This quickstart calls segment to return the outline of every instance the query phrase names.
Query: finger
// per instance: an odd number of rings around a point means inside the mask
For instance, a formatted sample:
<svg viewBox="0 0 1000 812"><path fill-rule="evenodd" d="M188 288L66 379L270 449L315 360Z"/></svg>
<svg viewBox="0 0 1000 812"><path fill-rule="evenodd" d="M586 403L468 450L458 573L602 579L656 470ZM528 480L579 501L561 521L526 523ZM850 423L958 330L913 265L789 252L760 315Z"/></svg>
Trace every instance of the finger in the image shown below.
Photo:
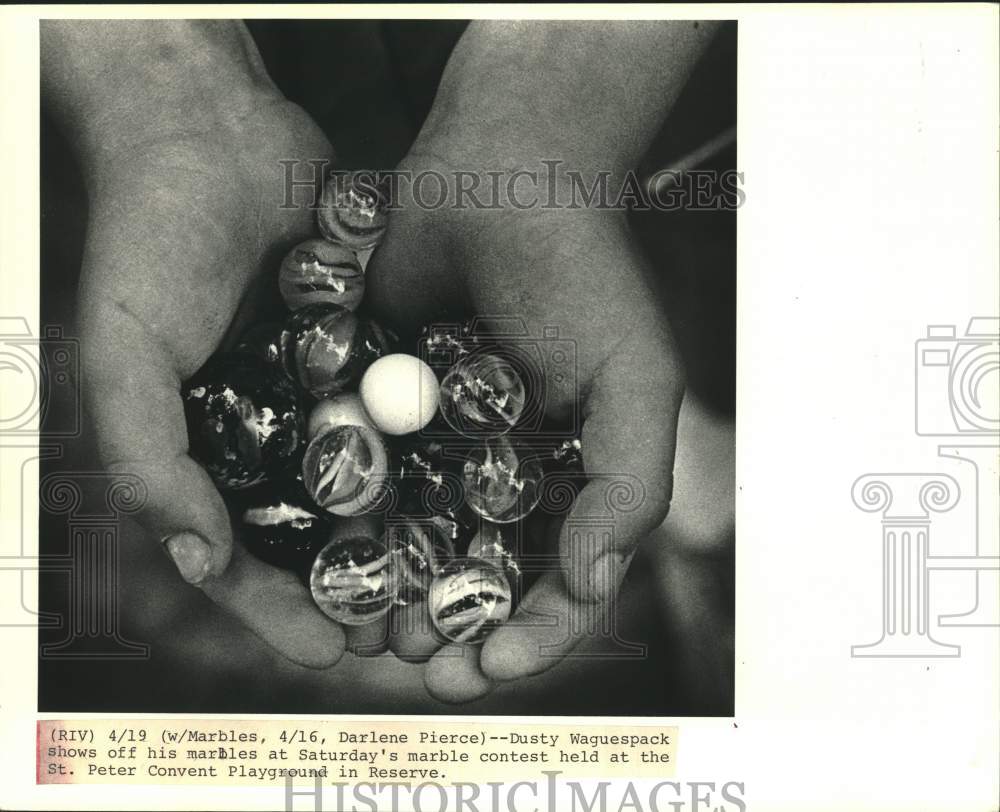
<svg viewBox="0 0 1000 812"><path fill-rule="evenodd" d="M483 697L492 691L493 683L483 672L480 666L481 647L456 643L450 643L439 650L427 663L424 676L425 687L434 698L449 704L458 704L470 702Z"/></svg>
<svg viewBox="0 0 1000 812"><path fill-rule="evenodd" d="M619 344L594 376L584 404L582 451L588 481L576 499L560 533L560 554L565 563L570 594L582 601L605 601L614 596L637 544L662 523L668 512L672 493L677 420L683 393L683 376L678 365L670 360L676 356L664 325L661 336L633 333Z"/></svg>
<svg viewBox="0 0 1000 812"><path fill-rule="evenodd" d="M187 455L187 431L180 394L180 382L172 363L135 320L118 308L98 307L83 319L82 355L84 366L84 393L94 427L99 455L104 466L118 475L141 479L146 498L136 518L157 541L164 543L184 579L195 584L225 571L233 544L229 519L223 500L208 474Z"/></svg>
<svg viewBox="0 0 1000 812"><path fill-rule="evenodd" d="M367 624L355 626L346 626L344 630L346 637L346 649L357 656L362 657L377 656L388 650L389 644L389 620L387 614Z"/></svg>
<svg viewBox="0 0 1000 812"><path fill-rule="evenodd" d="M463 307L460 291L446 261L448 253L443 229L434 227L436 220L447 213L442 211L425 212L420 216L390 216L384 239L371 256L365 272L366 300L372 311L381 319L403 333L415 334L420 327L443 315L455 312Z"/></svg>
<svg viewBox="0 0 1000 812"><path fill-rule="evenodd" d="M391 614L389 648L398 658L406 662L419 663L425 662L446 642L433 628L426 600L396 607Z"/></svg>
<svg viewBox="0 0 1000 812"><path fill-rule="evenodd" d="M594 622L601 610L598 604L577 602L571 598L562 572L549 572L542 576L527 593L513 616L487 639L482 650L481 667L488 680L507 681L527 677L546 670L559 662L577 646L582 638L594 628Z"/></svg>
<svg viewBox="0 0 1000 812"><path fill-rule="evenodd" d="M201 585L202 590L215 602L238 619L266 643L292 662L311 668L326 668L335 664L343 655L346 643L343 629L323 614L314 603L310 594L293 573L266 565L238 545L234 548L230 565L224 574L207 578Z"/></svg>

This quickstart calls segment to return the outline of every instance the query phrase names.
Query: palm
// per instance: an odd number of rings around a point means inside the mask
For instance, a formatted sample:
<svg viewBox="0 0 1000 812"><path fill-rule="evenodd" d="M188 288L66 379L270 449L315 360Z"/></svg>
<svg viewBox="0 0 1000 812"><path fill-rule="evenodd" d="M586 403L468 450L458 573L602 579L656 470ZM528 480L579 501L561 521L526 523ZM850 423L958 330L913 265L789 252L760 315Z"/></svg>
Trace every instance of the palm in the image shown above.
<svg viewBox="0 0 1000 812"><path fill-rule="evenodd" d="M219 345L237 313L261 304L247 296L264 273L274 271L275 259L288 244L312 232L312 215L305 205L281 210L283 189L279 159L328 157L332 149L315 126L297 109L274 110L272 124L254 123L270 136L263 141L252 131L252 146L209 139L198 133L189 138L178 136L147 145L116 162L100 181L90 227L87 252L87 287L97 298L84 303L100 309L113 301L147 327L154 341L176 360L178 375L192 374Z"/></svg>

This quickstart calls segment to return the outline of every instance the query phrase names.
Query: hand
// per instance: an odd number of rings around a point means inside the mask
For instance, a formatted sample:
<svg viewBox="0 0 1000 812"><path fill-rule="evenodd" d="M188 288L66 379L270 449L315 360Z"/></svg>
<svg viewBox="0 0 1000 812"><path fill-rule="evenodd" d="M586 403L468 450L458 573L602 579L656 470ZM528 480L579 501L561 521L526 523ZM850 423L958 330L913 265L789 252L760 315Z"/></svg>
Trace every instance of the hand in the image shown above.
<svg viewBox="0 0 1000 812"><path fill-rule="evenodd" d="M148 487L148 503L139 518L157 542L164 542L183 576L288 658L307 666L324 667L336 663L345 648L344 632L315 607L307 590L290 573L264 565L233 544L230 522L222 497L205 471L189 455L179 386L233 333L246 324L259 302L263 273L272 279L283 251L315 230L308 192L300 195L296 209L281 209L283 189L281 159L329 159L332 148L306 114L271 90L262 90L236 111L201 104L198 115L160 131L107 135L113 146L91 154L84 163L91 203L82 277L80 309L85 395L103 461L111 471L136 473Z"/></svg>
<svg viewBox="0 0 1000 812"><path fill-rule="evenodd" d="M558 325L561 336L577 343L578 380L547 381L546 414L559 420L577 398L584 421L582 439L585 468L589 473L623 474L641 481L645 497L637 510L616 514L613 547L596 549L572 543L564 526L552 530L566 571L545 573L523 599L513 619L490 636L480 651L453 643L440 650L434 635L413 633L427 625L405 615L427 611L424 606L402 609L395 625L404 632L389 644L398 655L415 660L429 659L424 682L432 695L447 702L470 701L489 692L493 680L512 680L540 672L562 660L580 641L589 621L603 611L602 603L613 599L636 545L663 521L669 507L677 416L683 393L683 376L667 324L644 277L643 259L632 240L622 212L586 210L530 210L422 209L403 193L400 210L393 212L384 242L374 253L367 272L369 302L380 320L410 330L442 317L469 314L514 316L524 319L532 336L541 336L543 326ZM485 169L489 158L476 167L451 164L446 153L433 148L409 155L400 170L434 170L450 178L454 169ZM569 517L602 515L607 478L590 482L579 494Z"/></svg>

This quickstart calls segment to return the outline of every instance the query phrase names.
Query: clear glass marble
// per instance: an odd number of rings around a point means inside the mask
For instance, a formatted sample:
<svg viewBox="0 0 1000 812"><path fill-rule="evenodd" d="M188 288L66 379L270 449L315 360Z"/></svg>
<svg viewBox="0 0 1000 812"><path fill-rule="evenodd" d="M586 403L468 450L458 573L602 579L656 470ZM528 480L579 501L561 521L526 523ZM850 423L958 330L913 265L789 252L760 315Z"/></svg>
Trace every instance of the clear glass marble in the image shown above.
<svg viewBox="0 0 1000 812"><path fill-rule="evenodd" d="M555 467L563 470L582 473L584 469L583 459L582 444L579 439L573 439L564 441L552 451L552 461Z"/></svg>
<svg viewBox="0 0 1000 812"><path fill-rule="evenodd" d="M306 449L302 462L302 477L306 490L317 505L332 514L342 516L354 516L368 511L381 498L388 483L388 458L386 449L378 433L371 428L353 425L341 425L328 428L312 440Z"/></svg>
<svg viewBox="0 0 1000 812"><path fill-rule="evenodd" d="M364 274L356 256L348 247L318 239L310 239L299 244L285 257L280 267L278 279L280 293L289 309L294 310L316 303L333 303L350 310L356 310L364 295Z"/></svg>
<svg viewBox="0 0 1000 812"><path fill-rule="evenodd" d="M508 619L512 605L510 584L503 571L491 561L466 557L452 560L445 564L433 578L428 597L428 606L434 628L446 639L456 642L473 644L482 642L492 631Z"/></svg>
<svg viewBox="0 0 1000 812"><path fill-rule="evenodd" d="M445 446L439 439L422 437L417 434L400 438L391 438L393 487L396 495L396 510L407 515L432 516L453 510L462 504L462 486L460 477L461 457L455 458L446 456Z"/></svg>
<svg viewBox="0 0 1000 812"><path fill-rule="evenodd" d="M386 614L394 603L399 583L393 558L382 541L360 536L333 540L320 551L312 567L310 575L310 589L316 603L325 614L334 620L347 625L364 625Z"/></svg>
<svg viewBox="0 0 1000 812"><path fill-rule="evenodd" d="M541 495L540 487L544 476L543 468L537 457L524 445L507 437L489 438L469 453L463 465L462 475L465 492L465 502L471 509L489 521L499 523L515 522L529 514L538 503Z"/></svg>
<svg viewBox="0 0 1000 812"><path fill-rule="evenodd" d="M523 381L519 373L508 361L490 353L474 353L462 357L449 370L442 381L440 391L440 408L442 416L453 430L470 437L496 436L507 432L515 426L525 407L527 396Z"/></svg>
<svg viewBox="0 0 1000 812"><path fill-rule="evenodd" d="M307 306L292 313L281 335L282 361L287 374L317 398L336 394L357 383L367 368L387 350L388 342L384 332L372 321L360 318L346 308L330 303L321 303Z"/></svg>
<svg viewBox="0 0 1000 812"><path fill-rule="evenodd" d="M307 423L307 437L310 441L328 428L343 425L360 425L375 429L363 407L358 393L345 392L319 401L310 412Z"/></svg>
<svg viewBox="0 0 1000 812"><path fill-rule="evenodd" d="M445 524L429 519L417 519L408 517L386 522L385 543L391 554L395 557L400 580L400 587L397 597L397 603L407 604L425 600L433 577L445 563L455 556L454 545Z"/></svg>
<svg viewBox="0 0 1000 812"><path fill-rule="evenodd" d="M206 469L221 489L237 490L279 478L297 463L304 434L303 420L294 388L288 380L268 367L264 360L250 353L237 352L215 356L185 386L182 392L191 455Z"/></svg>
<svg viewBox="0 0 1000 812"><path fill-rule="evenodd" d="M499 525L485 522L470 543L467 552L468 557L488 560L498 565L509 577L516 578L521 575L522 571L515 557L515 544L512 538L514 530L513 525Z"/></svg>

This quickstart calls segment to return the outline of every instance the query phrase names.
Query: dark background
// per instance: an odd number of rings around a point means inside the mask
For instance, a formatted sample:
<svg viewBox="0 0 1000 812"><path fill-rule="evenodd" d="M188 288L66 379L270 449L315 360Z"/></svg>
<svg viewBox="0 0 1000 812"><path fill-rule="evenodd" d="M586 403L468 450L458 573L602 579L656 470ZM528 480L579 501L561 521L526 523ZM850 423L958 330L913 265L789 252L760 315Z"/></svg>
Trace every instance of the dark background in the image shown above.
<svg viewBox="0 0 1000 812"><path fill-rule="evenodd" d="M735 402L736 220L735 211L653 211L633 213L633 227L661 281L663 298L688 368L689 395L678 453L678 496L670 519L634 561L619 612L618 636L647 646L644 658L609 660L607 644L584 645L581 658L569 659L543 675L501 687L480 701L456 708L434 701L421 686L421 666L401 663L389 653L372 662L346 655L334 669L318 673L286 663L177 576L167 558L127 520L116 527L118 616L104 622L121 640L115 644L100 629L79 629L74 645L50 652L39 660L39 711L206 712L486 713L584 715L731 715L733 708L733 423ZM451 21L253 21L248 24L274 80L288 97L309 111L333 143L344 168L388 168L400 161L428 113L444 65L465 24ZM41 321L75 337L76 290L87 217L86 193L66 142L43 116L41 135ZM736 24L729 23L713 43L642 164L644 172L663 168L736 123ZM41 644L60 644L72 631L63 620L81 596L66 573L44 569L40 578ZM78 438L61 440L62 455L41 462L42 479L64 473L101 491L100 477L92 478L94 454L86 428ZM70 515L45 509L39 513L42 559L65 563L72 533L87 525L88 504ZM71 387L54 388L45 425L64 424L75 407ZM700 167L722 171L736 167L735 145ZM147 655L135 657L129 642L149 646ZM99 650L115 658L78 657ZM689 483L690 497L681 497L682 482ZM350 75L338 83L337 70Z"/></svg>

